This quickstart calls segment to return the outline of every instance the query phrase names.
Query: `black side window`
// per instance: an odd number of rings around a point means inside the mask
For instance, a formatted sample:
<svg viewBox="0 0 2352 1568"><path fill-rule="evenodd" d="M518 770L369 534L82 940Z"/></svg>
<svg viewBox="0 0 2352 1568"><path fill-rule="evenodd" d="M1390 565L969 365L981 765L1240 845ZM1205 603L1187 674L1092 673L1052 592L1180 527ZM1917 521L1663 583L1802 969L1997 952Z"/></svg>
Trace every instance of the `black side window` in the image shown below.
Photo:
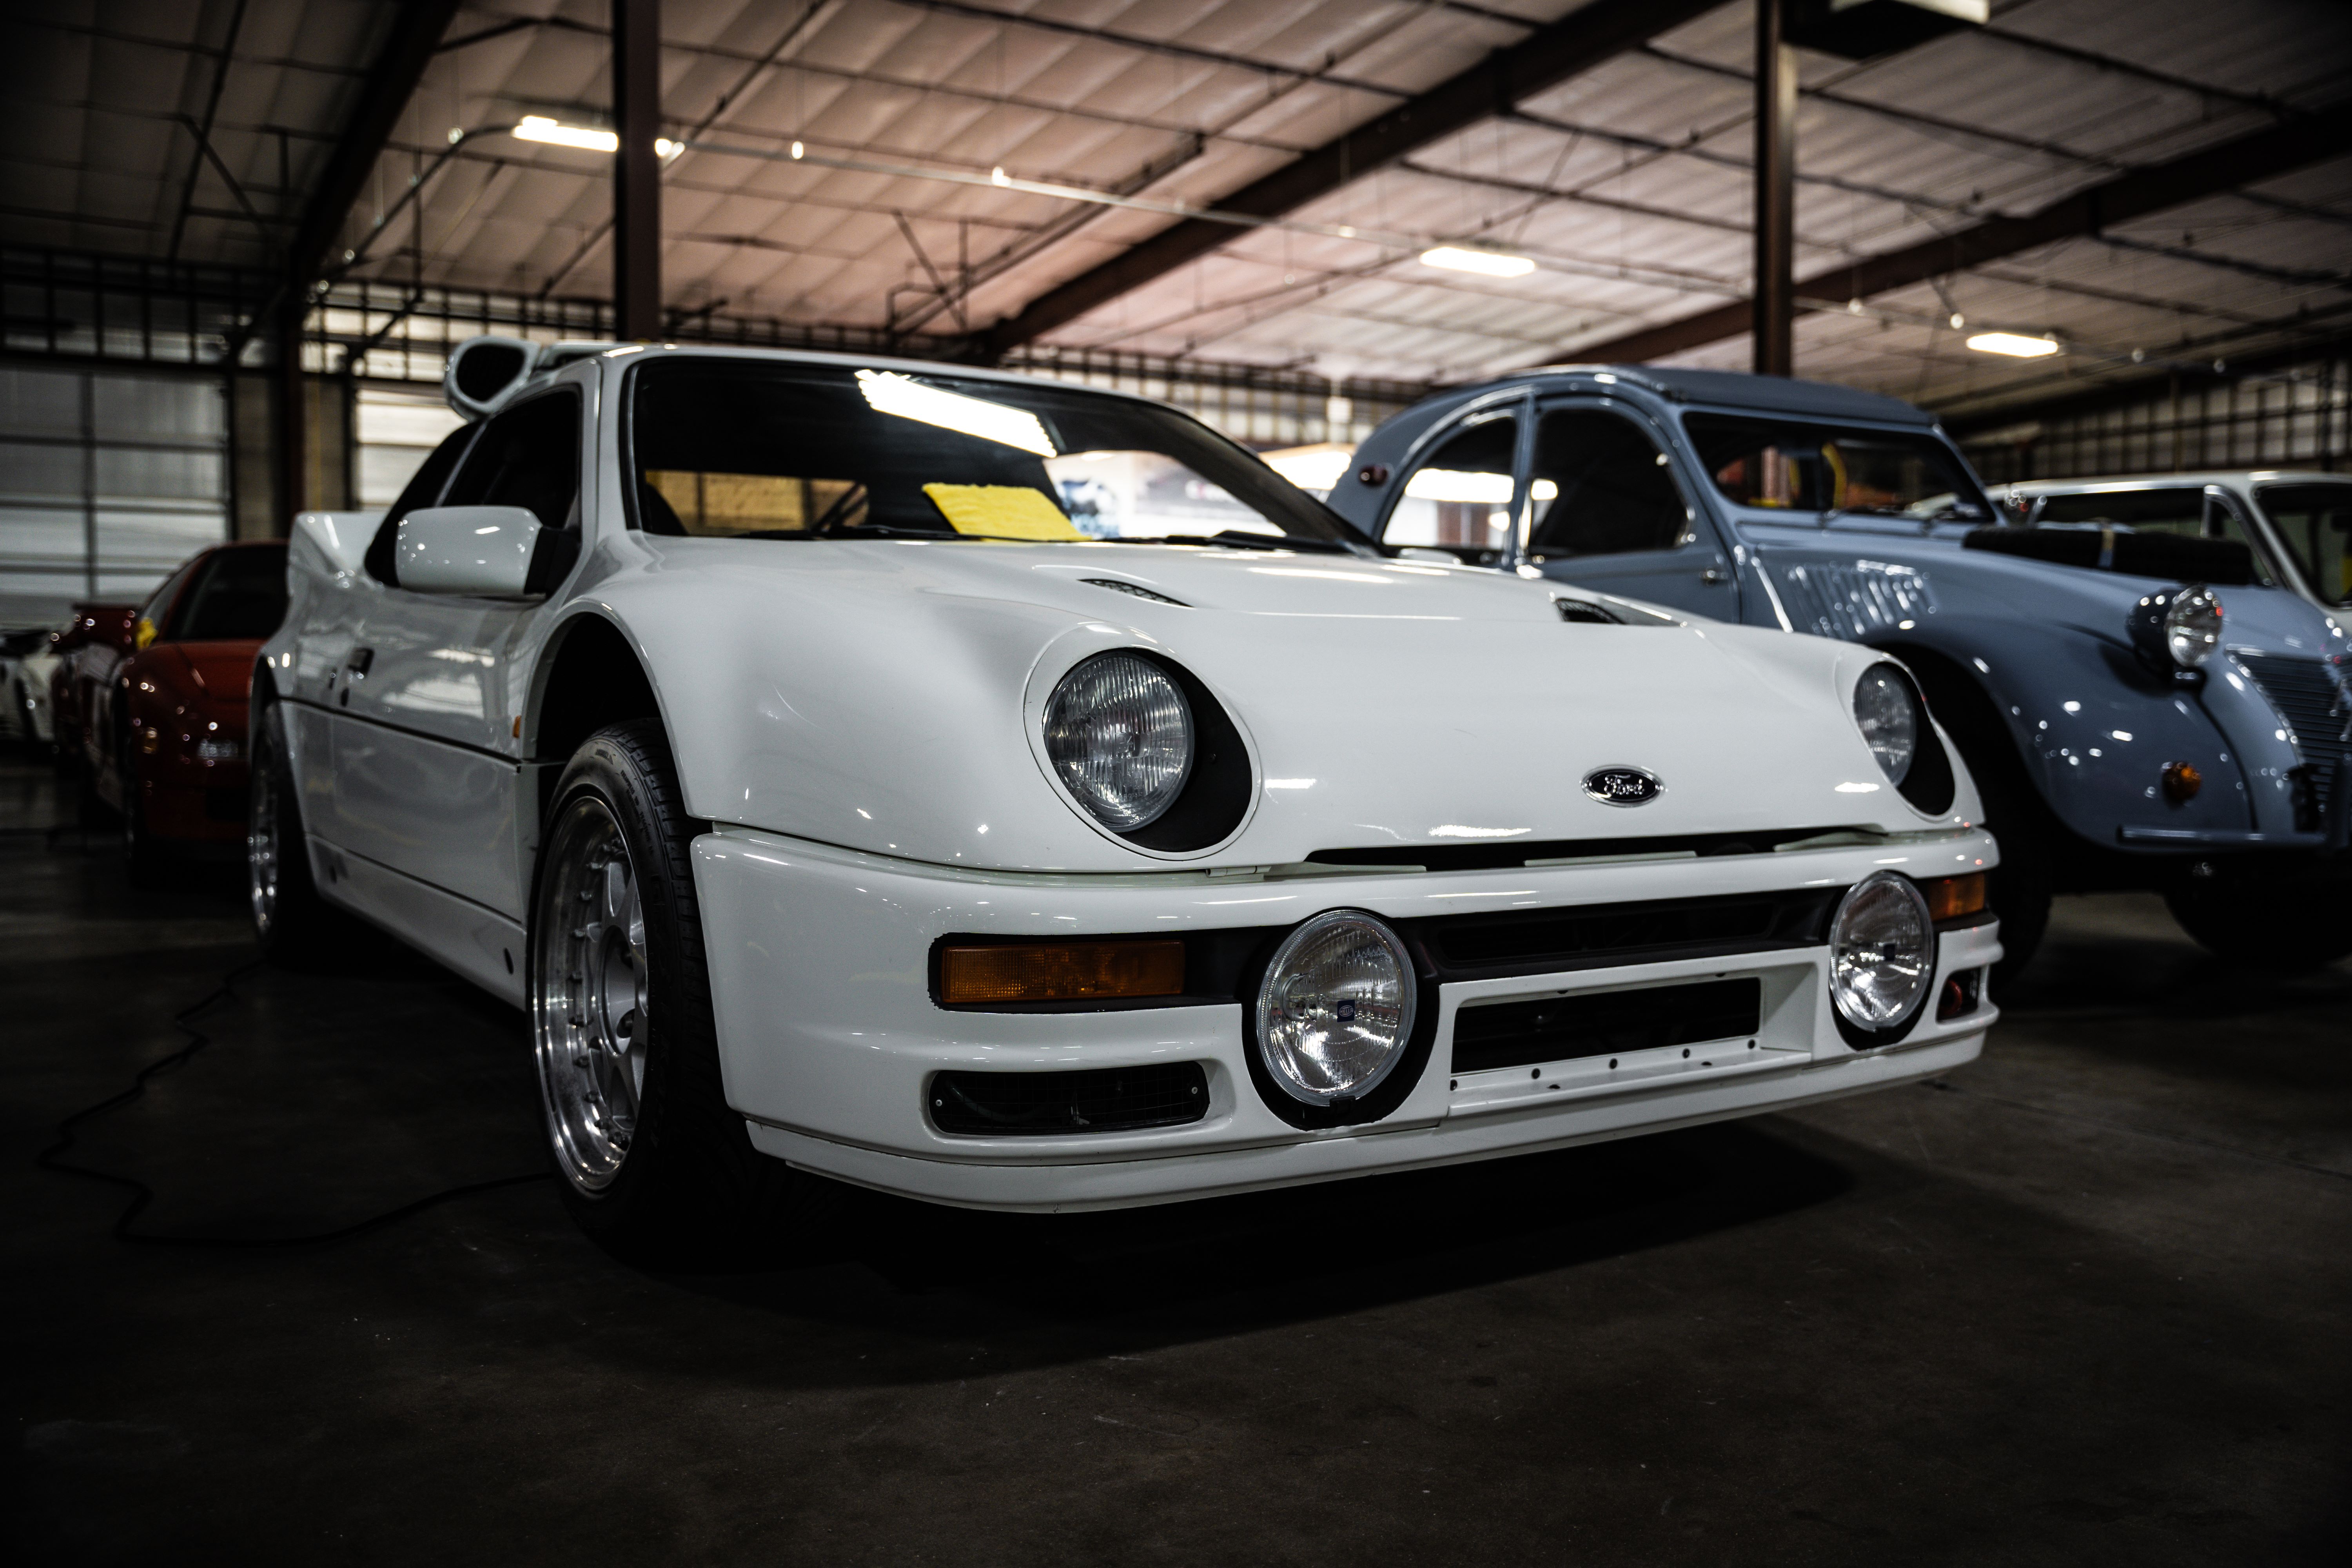
<svg viewBox="0 0 2352 1568"><path fill-rule="evenodd" d="M1508 541L1518 419L1509 409L1475 416L1436 445L1405 480L1381 531L1381 542L1390 546L1429 546L1445 549L1474 562L1491 559Z"/></svg>
<svg viewBox="0 0 2352 1568"><path fill-rule="evenodd" d="M283 545L250 545L220 551L210 556L205 571L179 598L165 640L196 641L265 638L276 633L287 610L286 550Z"/></svg>
<svg viewBox="0 0 2352 1568"><path fill-rule="evenodd" d="M2045 524L2113 524L2128 526L2138 531L2158 531L2196 536L2204 532L2205 497L2200 487L2088 493L2049 497L2036 521Z"/></svg>
<svg viewBox="0 0 2352 1568"><path fill-rule="evenodd" d="M1665 456L1635 424L1618 415L1596 409L1548 411L1538 424L1530 489L1536 520L1528 552L1536 559L1597 555L1673 549L1682 542L1689 526L1685 507L1670 474Z"/></svg>
<svg viewBox="0 0 2352 1568"><path fill-rule="evenodd" d="M435 505L450 475L480 427L470 424L455 430L427 456L384 517L364 557L364 567L370 575L389 585L396 583L395 542L397 523L411 512Z"/></svg>
<svg viewBox="0 0 2352 1568"><path fill-rule="evenodd" d="M581 405L577 395L568 390L533 399L497 415L488 422L441 500L442 506L496 505L520 507L532 512L544 529L560 530L571 525L579 486Z"/></svg>

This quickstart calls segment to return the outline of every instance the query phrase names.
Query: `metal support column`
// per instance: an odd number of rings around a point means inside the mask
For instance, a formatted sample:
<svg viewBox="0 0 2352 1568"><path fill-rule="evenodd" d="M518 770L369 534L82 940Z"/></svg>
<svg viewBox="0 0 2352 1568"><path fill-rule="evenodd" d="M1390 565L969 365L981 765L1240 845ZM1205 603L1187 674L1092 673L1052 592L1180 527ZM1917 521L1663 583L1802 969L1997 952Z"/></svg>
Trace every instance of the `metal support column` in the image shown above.
<svg viewBox="0 0 2352 1568"><path fill-rule="evenodd" d="M624 341L650 341L661 335L660 232L660 163L655 145L660 132L659 0L611 0L614 99L619 147L614 162L615 336Z"/></svg>
<svg viewBox="0 0 2352 1568"><path fill-rule="evenodd" d="M289 283L280 299L274 326L276 362L273 433L278 482L270 524L271 538L289 535L294 516L309 506L308 465L308 426L302 357L303 333L308 304L307 289Z"/></svg>
<svg viewBox="0 0 2352 1568"><path fill-rule="evenodd" d="M1788 0L1756 0L1755 92L1755 268L1752 367L1756 373L1786 376L1793 374L1792 326L1794 308L1793 250L1794 125L1797 100L1797 76L1793 50L1782 40Z"/></svg>

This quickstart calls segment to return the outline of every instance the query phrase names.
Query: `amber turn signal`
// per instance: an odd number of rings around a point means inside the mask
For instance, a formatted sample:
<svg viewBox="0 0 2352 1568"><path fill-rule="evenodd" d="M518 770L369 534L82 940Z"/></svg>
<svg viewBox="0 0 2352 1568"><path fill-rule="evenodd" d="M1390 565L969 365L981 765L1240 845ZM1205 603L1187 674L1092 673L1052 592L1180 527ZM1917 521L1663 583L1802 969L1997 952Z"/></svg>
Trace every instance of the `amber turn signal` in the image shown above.
<svg viewBox="0 0 2352 1568"><path fill-rule="evenodd" d="M1182 992L1185 947L1176 940L1021 945L950 946L940 950L940 985L941 1001L948 1005L1076 1001L1171 995Z"/></svg>
<svg viewBox="0 0 2352 1568"><path fill-rule="evenodd" d="M1979 873L1933 879L1921 884L1932 919L1938 922L1982 912L1987 908L1986 875Z"/></svg>
<svg viewBox="0 0 2352 1568"><path fill-rule="evenodd" d="M2162 790L2166 798L2174 804L2183 804L2196 796L2201 786L2201 773L2192 764L2182 761L2167 764L2161 774Z"/></svg>

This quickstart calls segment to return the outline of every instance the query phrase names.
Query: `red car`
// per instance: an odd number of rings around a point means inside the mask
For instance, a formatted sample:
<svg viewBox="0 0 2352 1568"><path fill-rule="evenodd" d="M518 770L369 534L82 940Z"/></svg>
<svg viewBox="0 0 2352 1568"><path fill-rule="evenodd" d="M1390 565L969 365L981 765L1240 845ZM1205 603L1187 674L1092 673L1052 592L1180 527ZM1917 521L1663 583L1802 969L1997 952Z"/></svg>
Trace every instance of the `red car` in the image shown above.
<svg viewBox="0 0 2352 1568"><path fill-rule="evenodd" d="M135 873L151 869L163 847L226 849L243 843L247 779L246 755L248 691L258 648L283 620L287 604L285 542L271 541L222 544L197 555L173 574L121 630L100 606L88 606L89 637L58 670L59 747L97 800L121 815L124 849Z"/></svg>

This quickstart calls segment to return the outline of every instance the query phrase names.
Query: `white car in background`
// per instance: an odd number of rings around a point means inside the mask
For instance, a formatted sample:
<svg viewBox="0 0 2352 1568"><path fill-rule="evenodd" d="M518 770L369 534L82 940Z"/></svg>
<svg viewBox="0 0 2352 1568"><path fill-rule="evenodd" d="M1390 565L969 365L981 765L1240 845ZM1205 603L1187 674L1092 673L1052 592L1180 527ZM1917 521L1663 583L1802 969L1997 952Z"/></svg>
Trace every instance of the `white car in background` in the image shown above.
<svg viewBox="0 0 2352 1568"><path fill-rule="evenodd" d="M707 1243L795 1213L823 1176L947 1204L1045 1211L1141 1204L1529 1151L1770 1110L1921 1079L1971 1060L1995 1017L1982 979L2000 951L1981 875L1996 859L1970 784L1899 666L1864 647L1677 617L1556 584L1385 556L1311 498L1190 416L1138 398L982 371L793 353L472 342L451 363L449 396L467 417L386 515L304 514L292 544L290 613L256 674L250 868L255 922L275 952L327 939L336 911L364 917L527 1011L562 1190L586 1228L625 1248Z"/></svg>
<svg viewBox="0 0 2352 1568"><path fill-rule="evenodd" d="M2017 522L2046 526L2118 526L2136 531L2164 531L2238 540L2252 548L2262 584L2286 587L2326 611L2340 613L2352 604L2352 476L2321 471L2228 470L2015 483L1990 489L1990 499Z"/></svg>
<svg viewBox="0 0 2352 1568"><path fill-rule="evenodd" d="M47 626L0 635L0 736L42 749L54 744L54 727L49 695L50 679L61 660L54 647L62 627Z"/></svg>

